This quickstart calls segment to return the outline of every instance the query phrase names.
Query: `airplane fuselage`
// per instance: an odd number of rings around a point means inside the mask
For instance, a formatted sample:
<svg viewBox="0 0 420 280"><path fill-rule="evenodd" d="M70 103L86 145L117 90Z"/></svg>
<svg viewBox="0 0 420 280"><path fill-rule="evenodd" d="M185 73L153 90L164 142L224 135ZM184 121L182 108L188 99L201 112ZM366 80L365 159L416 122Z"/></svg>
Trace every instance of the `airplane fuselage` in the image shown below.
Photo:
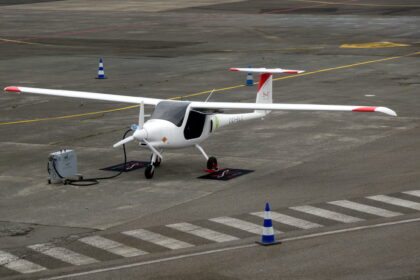
<svg viewBox="0 0 420 280"><path fill-rule="evenodd" d="M189 102L162 101L157 105L155 110L152 114L150 119L144 123L143 129L145 130L146 135L145 139L156 148L164 149L179 148L193 146L202 142L220 127L251 119L263 117L265 114L260 112L237 114L207 113L202 112L192 109Z"/></svg>

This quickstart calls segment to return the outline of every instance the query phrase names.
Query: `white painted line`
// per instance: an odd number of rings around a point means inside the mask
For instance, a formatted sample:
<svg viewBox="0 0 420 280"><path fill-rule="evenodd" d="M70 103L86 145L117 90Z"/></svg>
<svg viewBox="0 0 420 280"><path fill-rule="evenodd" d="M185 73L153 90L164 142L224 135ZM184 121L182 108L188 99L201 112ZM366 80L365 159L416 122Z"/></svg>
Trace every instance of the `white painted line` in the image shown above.
<svg viewBox="0 0 420 280"><path fill-rule="evenodd" d="M410 195L420 197L420 190L415 190L411 191L407 191L404 192L402 193Z"/></svg>
<svg viewBox="0 0 420 280"><path fill-rule="evenodd" d="M171 228L187 233L206 239L220 243L221 242L226 242L231 241L238 240L238 238L233 236L222 233L205 228L188 223L179 223L175 224L165 225L170 228Z"/></svg>
<svg viewBox="0 0 420 280"><path fill-rule="evenodd" d="M195 246L191 244L186 242L171 238L160 234L143 229L135 229L137 230L126 231L121 233L130 236L149 242L168 248L172 250L180 249L184 248L193 247Z"/></svg>
<svg viewBox="0 0 420 280"><path fill-rule="evenodd" d="M3 251L0 250L0 266L3 266L7 268L23 274L32 273L40 271L46 270L46 268L37 264L31 262L20 258L7 252Z"/></svg>
<svg viewBox="0 0 420 280"><path fill-rule="evenodd" d="M125 257L133 257L147 254L147 252L128 246L125 245L121 243L108 239L101 236L89 236L79 239L78 241L82 242L89 245L112 253L118 255Z"/></svg>
<svg viewBox="0 0 420 280"><path fill-rule="evenodd" d="M332 201L327 203L350 209L361 212L363 212L374 215L382 217L393 217L397 216L402 215L402 213L391 211L381 208L371 206L346 200L341 200L337 201Z"/></svg>
<svg viewBox="0 0 420 280"><path fill-rule="evenodd" d="M297 228L304 229L308 229L322 227L322 225L308 221L283 214L273 211L271 211L271 217L274 221L285 224L290 225ZM264 218L264 212L257 212L253 213L250 214L257 216Z"/></svg>
<svg viewBox="0 0 420 280"><path fill-rule="evenodd" d="M228 217L224 216L226 217L220 217L209 219L211 221L225 225L231 227L245 231L258 235L262 235L264 227L260 225L257 225L253 223L245 221L235 218Z"/></svg>
<svg viewBox="0 0 420 280"><path fill-rule="evenodd" d="M254 243L237 246L211 250L201 252L193 253L170 257L146 261L118 266L92 270L78 273L74 273L65 275L56 276L48 278L44 278L41 280L56 280L70 278L95 274L126 269L148 265L162 263L188 258L201 256L230 251L249 248L260 246ZM401 224L420 222L420 218L416 218L414 219L410 219L371 225L362 226L337 230L326 232L317 233L294 237L288 238L281 240L284 242L295 241L331 235L368 229L377 228Z"/></svg>
<svg viewBox="0 0 420 280"><path fill-rule="evenodd" d="M373 200L382 202L394 205L412 209L420 211L420 203L415 202L398 198L396 198L384 195L375 195L377 196L372 196L366 197Z"/></svg>
<svg viewBox="0 0 420 280"><path fill-rule="evenodd" d="M356 222L363 221L363 219L351 216L336 212L307 205L302 206L290 207L290 209L321 217L332 220L345 223L351 223Z"/></svg>
<svg viewBox="0 0 420 280"><path fill-rule="evenodd" d="M65 248L61 247L54 247L52 244L46 243L42 244L34 244L27 247L38 252L57 259L70 264L75 265L84 265L98 262L97 260L87 256L77 253Z"/></svg>

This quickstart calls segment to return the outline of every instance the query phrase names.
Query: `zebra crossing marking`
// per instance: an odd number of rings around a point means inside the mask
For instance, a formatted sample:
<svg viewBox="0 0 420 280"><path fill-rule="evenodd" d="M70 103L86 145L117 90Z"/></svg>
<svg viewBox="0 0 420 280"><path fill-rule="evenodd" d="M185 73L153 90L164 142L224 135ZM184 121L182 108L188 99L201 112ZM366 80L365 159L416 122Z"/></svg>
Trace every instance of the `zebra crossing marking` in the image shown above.
<svg viewBox="0 0 420 280"><path fill-rule="evenodd" d="M382 208L376 207L371 206L346 200L337 200L339 201L335 201L327 202L330 204L362 212L382 217L393 217L398 216L403 214L401 213L387 210Z"/></svg>
<svg viewBox="0 0 420 280"><path fill-rule="evenodd" d="M359 218L328 210L308 205L302 205L304 206L289 207L289 209L295 210L301 212L317 216L336 221L346 223L350 223L357 222L365 220L360 218Z"/></svg>
<svg viewBox="0 0 420 280"><path fill-rule="evenodd" d="M59 260L70 264L79 266L80 265L90 264L98 262L98 260L75 252L63 247L55 247L51 244L47 243L38 244L27 246L29 248L35 251Z"/></svg>
<svg viewBox="0 0 420 280"><path fill-rule="evenodd" d="M172 250L194 247L192 244L172 238L163 235L150 231L143 229L135 229L137 230L133 230L122 232L122 234L130 236L139 239L156 244L160 246L162 246Z"/></svg>
<svg viewBox="0 0 420 280"><path fill-rule="evenodd" d="M376 196L372 196L366 197L369 199L382 202L389 204L395 205L420 211L420 203L403 199L393 197L385 195L374 195Z"/></svg>
<svg viewBox="0 0 420 280"><path fill-rule="evenodd" d="M414 196L420 197L420 190L414 190L412 191L408 191L402 192L402 193Z"/></svg>
<svg viewBox="0 0 420 280"><path fill-rule="evenodd" d="M44 267L26 260L20 258L14 255L7 252L3 251L0 250L0 266L3 266L9 269L23 274L27 274L42 271L48 269Z"/></svg>
<svg viewBox="0 0 420 280"><path fill-rule="evenodd" d="M202 227L188 223L178 223L174 224L166 225L167 227L190 234L209 240L213 241L218 243L231 241L238 240L239 238L226 234Z"/></svg>
<svg viewBox="0 0 420 280"><path fill-rule="evenodd" d="M294 227L302 229L310 229L315 228L322 227L322 225L308 221L290 216L280 213L273 211L271 211L271 216L272 220L281 223L293 226ZM264 212L253 212L255 213L250 213L253 215L264 218Z"/></svg>
<svg viewBox="0 0 420 280"><path fill-rule="evenodd" d="M102 237L103 236L93 235L95 236L90 236L82 238L77 241L79 241L91 246L101 249L120 256L127 257L133 257L148 254L147 252L137 249L109 239Z"/></svg>
<svg viewBox="0 0 420 280"><path fill-rule="evenodd" d="M235 218L224 216L223 217L219 217L210 219L208 220L218 223L223 224L227 226L231 227L245 231L258 235L262 234L263 230L263 226L257 225L253 223L245 221ZM277 232L275 233L279 233L281 232Z"/></svg>

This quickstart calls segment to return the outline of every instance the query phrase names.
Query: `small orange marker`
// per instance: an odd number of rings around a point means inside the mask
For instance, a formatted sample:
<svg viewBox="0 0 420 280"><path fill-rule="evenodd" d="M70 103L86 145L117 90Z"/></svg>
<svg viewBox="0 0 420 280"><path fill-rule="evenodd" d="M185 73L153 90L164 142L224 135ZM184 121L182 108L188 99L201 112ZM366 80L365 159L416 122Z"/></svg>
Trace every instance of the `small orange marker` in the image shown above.
<svg viewBox="0 0 420 280"><path fill-rule="evenodd" d="M166 143L167 139L168 138L164 137L162 138L162 142Z"/></svg>

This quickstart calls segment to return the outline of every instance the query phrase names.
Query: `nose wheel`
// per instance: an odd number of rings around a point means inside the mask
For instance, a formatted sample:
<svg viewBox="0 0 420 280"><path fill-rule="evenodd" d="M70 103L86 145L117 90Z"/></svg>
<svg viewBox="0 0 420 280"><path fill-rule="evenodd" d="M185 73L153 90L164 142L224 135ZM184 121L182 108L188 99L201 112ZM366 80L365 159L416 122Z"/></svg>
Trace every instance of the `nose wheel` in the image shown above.
<svg viewBox="0 0 420 280"><path fill-rule="evenodd" d="M155 166L153 165L149 165L145 170L145 176L148 180L149 179L153 178Z"/></svg>
<svg viewBox="0 0 420 280"><path fill-rule="evenodd" d="M150 164L146 167L145 172L145 176L148 180L149 179L153 178L154 174L155 168L156 167L160 166L162 160L161 157L160 157L153 153L151 156L150 160Z"/></svg>

